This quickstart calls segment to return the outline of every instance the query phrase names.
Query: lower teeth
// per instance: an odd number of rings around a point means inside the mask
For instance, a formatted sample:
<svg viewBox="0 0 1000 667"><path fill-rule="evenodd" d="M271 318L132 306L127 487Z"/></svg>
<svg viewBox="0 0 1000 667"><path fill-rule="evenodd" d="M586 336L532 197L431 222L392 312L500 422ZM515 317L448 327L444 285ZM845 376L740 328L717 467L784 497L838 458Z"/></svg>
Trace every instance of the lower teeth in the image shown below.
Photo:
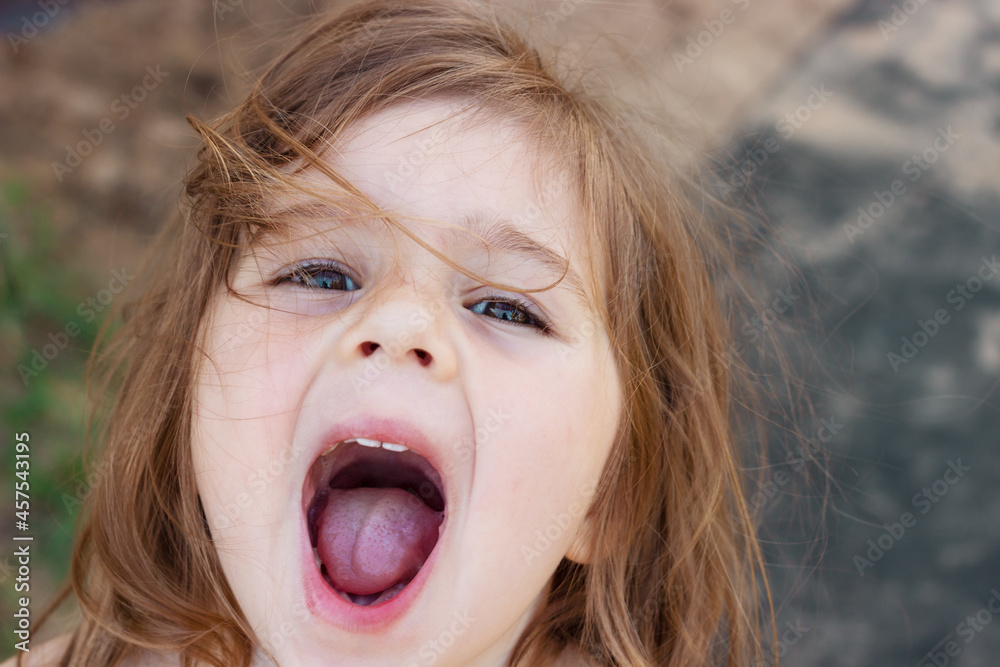
<svg viewBox="0 0 1000 667"><path fill-rule="evenodd" d="M314 546L313 553L316 564L324 580L338 596L346 600L360 606L370 606L377 603L388 601L397 595L408 585L409 581L398 583L389 588L377 593L367 595L353 594L340 591L333 585L330 579L325 566L320 559L316 548Z"/></svg>
<svg viewBox="0 0 1000 667"><path fill-rule="evenodd" d="M369 606L373 604L388 601L397 595L406 587L407 583L401 582L379 593L367 595L346 594L350 600L356 604L363 606Z"/></svg>
<svg viewBox="0 0 1000 667"><path fill-rule="evenodd" d="M381 596L381 593L375 593L377 594L363 595L348 594L351 600L356 604L363 606L368 606Z"/></svg>

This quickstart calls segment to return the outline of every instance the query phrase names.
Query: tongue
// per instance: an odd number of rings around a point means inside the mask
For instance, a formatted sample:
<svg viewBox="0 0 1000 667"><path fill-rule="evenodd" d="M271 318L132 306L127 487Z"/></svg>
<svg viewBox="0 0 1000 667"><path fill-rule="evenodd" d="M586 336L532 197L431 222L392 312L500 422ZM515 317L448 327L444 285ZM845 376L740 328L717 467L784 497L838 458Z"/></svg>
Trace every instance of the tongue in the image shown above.
<svg viewBox="0 0 1000 667"><path fill-rule="evenodd" d="M408 582L419 570L436 544L443 513L434 511L412 494L400 488L363 488L330 490L326 505L317 518L317 550L333 584L342 591L358 595L368 595L380 592L400 582Z"/></svg>

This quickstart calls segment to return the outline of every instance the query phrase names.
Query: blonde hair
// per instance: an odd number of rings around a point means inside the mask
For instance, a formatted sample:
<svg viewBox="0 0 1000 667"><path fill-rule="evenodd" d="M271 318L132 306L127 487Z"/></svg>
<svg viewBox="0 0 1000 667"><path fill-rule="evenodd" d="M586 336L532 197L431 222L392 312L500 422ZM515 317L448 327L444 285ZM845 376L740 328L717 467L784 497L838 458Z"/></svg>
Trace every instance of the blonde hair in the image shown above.
<svg viewBox="0 0 1000 667"><path fill-rule="evenodd" d="M249 665L258 642L221 570L198 498L191 461L192 390L202 320L246 241L276 224L265 212L277 193L302 189L290 167L316 168L356 200L364 198L319 158L323 149L348 126L396 103L442 96L462 98L487 114L516 118L579 184L587 236L592 246L601 323L606 327L624 391L621 427L589 514L594 553L586 566L564 559L555 572L549 597L514 646L509 665L548 664L569 645L597 664L640 666L744 665L761 659L762 609L770 605L763 561L743 486L745 448L735 432L734 402L747 402L730 357L731 340L722 281L731 281L733 266L726 239L702 208L705 198L671 167L659 137L597 93L559 81L535 50L484 7L441 0L378 0L359 3L317 23L267 69L244 102L210 126L190 119L204 142L187 182L188 214L165 231L142 298L130 306L112 343L93 357L117 392L104 425L104 471L89 497L72 560L71 584L84 616L62 661L64 665L118 664L146 649L178 652L184 664Z"/></svg>

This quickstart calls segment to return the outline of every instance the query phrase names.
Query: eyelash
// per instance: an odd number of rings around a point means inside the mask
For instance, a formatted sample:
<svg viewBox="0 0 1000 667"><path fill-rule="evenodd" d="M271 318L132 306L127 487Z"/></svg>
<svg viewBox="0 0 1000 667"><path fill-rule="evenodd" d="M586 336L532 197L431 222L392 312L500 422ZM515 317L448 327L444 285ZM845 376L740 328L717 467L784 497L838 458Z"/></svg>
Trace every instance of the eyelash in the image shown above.
<svg viewBox="0 0 1000 667"><path fill-rule="evenodd" d="M356 286L356 281L339 265L332 262L307 262L295 266L288 272L280 276L272 282L274 286L287 283L299 284L308 289L331 289L308 284L308 279L315 279L320 273L333 273L342 277L344 281L349 281Z"/></svg>
<svg viewBox="0 0 1000 667"><path fill-rule="evenodd" d="M308 262L296 266L288 272L278 277L270 283L274 286L290 283L300 285L308 289L326 290L333 289L340 291L354 291L308 284L308 280L315 280L317 276L326 273L337 274L341 279L336 281L345 284L349 281L357 287L357 282L338 264L331 262ZM521 326L533 328L543 335L551 335L551 325L535 314L530 307L523 301L513 297L490 294L477 301L476 306L482 303L505 304L523 312L526 322L517 321L500 317L494 317L499 321L506 322L516 326ZM483 307L483 311L496 309ZM484 312L471 311L480 314Z"/></svg>

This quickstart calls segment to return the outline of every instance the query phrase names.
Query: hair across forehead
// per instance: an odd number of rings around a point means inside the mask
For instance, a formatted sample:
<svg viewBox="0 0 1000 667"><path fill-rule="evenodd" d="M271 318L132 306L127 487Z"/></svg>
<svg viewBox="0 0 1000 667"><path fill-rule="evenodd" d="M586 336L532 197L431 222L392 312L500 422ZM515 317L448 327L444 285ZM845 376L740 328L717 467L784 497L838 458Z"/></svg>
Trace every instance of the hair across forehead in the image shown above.
<svg viewBox="0 0 1000 667"><path fill-rule="evenodd" d="M192 121L205 141L200 166L188 178L188 192L202 220L223 221L229 241L272 238L291 222L289 202L296 202L295 212L332 205L348 216L392 218L331 165L330 155L371 118L420 103L440 104L450 111L431 132L486 127L497 131L514 132L532 159L527 162L538 200L513 217L530 218L558 197L572 196L583 213L573 229L585 249L590 285L573 285L588 301L601 302L599 253L594 252L593 239L599 237L585 199L587 137L594 134L579 100L553 77L537 54L516 32L478 8L459 3L419 0L415 2L365 2L315 26L269 68L241 105L212 127ZM390 222L404 231L405 224Z"/></svg>
<svg viewBox="0 0 1000 667"><path fill-rule="evenodd" d="M565 156L578 151L580 115L576 99L551 76L538 55L515 32L463 4L417 0L413 2L366 2L317 26L266 71L246 101L231 114L232 137L272 164L282 165L298 158L314 157L364 119L395 106L422 100L441 100L470 122L494 123L499 116L518 127L526 138Z"/></svg>

